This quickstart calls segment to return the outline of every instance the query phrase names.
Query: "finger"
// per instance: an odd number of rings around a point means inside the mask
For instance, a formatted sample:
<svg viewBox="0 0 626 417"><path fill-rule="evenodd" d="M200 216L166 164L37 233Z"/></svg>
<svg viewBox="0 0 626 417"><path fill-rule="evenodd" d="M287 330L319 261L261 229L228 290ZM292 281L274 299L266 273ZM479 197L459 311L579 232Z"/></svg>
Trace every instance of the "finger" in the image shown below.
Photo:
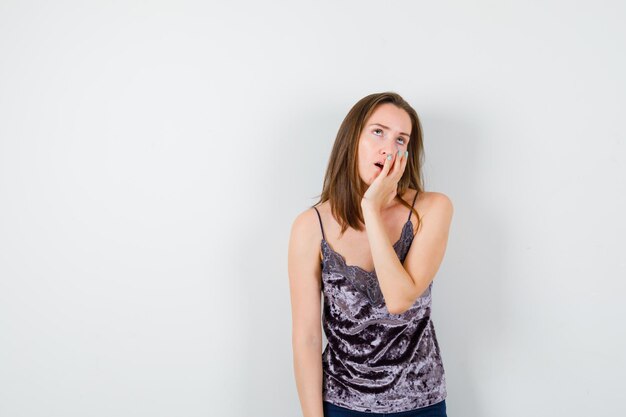
<svg viewBox="0 0 626 417"><path fill-rule="evenodd" d="M402 152L402 157L401 175L404 173L406 166L408 163L408 150Z"/></svg>
<svg viewBox="0 0 626 417"><path fill-rule="evenodd" d="M400 150L397 151L395 155L395 160L393 168L392 175L397 176L401 175L402 170L404 165L404 160L403 155L404 151Z"/></svg>
<svg viewBox="0 0 626 417"><path fill-rule="evenodd" d="M403 174L406 164L405 150L399 150L397 154L396 155L396 159L391 176L397 181L399 181Z"/></svg>
<svg viewBox="0 0 626 417"><path fill-rule="evenodd" d="M393 163L393 155L389 153L385 159L385 160L382 171L381 171L380 175L385 176L389 173L391 166ZM391 155L391 159L389 158Z"/></svg>

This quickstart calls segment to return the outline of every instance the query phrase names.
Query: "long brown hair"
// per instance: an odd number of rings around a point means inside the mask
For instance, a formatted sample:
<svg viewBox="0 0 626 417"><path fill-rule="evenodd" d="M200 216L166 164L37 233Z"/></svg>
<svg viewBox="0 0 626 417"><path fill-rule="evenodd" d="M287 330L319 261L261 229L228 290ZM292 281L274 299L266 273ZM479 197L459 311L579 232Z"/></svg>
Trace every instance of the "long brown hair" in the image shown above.
<svg viewBox="0 0 626 417"><path fill-rule="evenodd" d="M404 206L412 210L417 219L418 229L422 221L417 211L408 203L400 197L410 187L417 190L418 195L423 191L423 181L422 168L424 155L422 130L420 121L416 111L398 94L394 92L384 92L371 94L359 100L350 110L340 126L330 156L323 183L323 187L319 200L314 206L330 199L331 213L341 226L341 235L349 226L359 231L363 230L364 220L360 204L362 197L368 186L360 177L358 171L358 143L360 135L366 121L371 115L378 105L385 103L391 103L407 112L411 120L412 127L407 150L409 154L405 170L398 184L398 190L395 199Z"/></svg>

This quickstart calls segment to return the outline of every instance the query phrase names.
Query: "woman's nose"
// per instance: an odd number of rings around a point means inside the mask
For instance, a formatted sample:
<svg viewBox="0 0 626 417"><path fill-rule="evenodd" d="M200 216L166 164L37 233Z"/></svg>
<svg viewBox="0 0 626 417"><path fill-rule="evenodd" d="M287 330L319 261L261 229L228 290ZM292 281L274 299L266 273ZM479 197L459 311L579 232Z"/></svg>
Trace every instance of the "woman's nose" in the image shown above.
<svg viewBox="0 0 626 417"><path fill-rule="evenodd" d="M385 157L390 154L393 156L394 154L398 152L398 147L395 145L390 145L383 148L382 152L385 156Z"/></svg>

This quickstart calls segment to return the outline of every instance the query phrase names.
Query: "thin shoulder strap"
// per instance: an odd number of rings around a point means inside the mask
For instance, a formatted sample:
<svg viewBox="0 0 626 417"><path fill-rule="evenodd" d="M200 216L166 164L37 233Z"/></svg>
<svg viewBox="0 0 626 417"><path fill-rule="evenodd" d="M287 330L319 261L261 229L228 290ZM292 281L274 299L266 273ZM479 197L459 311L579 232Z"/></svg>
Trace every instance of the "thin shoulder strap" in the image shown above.
<svg viewBox="0 0 626 417"><path fill-rule="evenodd" d="M413 208L418 194L420 192L418 191L417 190L413 200L412 206ZM409 209L409 214L407 222L411 219L412 211L413 210Z"/></svg>
<svg viewBox="0 0 626 417"><path fill-rule="evenodd" d="M325 238L324 229L323 229L321 217L319 212L315 206L313 206L317 214L319 220L321 232L322 232L323 239L326 240Z"/></svg>

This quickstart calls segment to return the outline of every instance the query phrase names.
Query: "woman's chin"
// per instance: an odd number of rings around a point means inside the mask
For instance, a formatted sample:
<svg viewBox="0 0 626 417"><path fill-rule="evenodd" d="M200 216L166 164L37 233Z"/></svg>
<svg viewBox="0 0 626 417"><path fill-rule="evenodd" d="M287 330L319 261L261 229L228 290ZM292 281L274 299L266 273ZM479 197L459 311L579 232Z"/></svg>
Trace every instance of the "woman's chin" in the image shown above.
<svg viewBox="0 0 626 417"><path fill-rule="evenodd" d="M378 176L382 171L380 170L377 172L375 172L368 177L370 178L364 178L362 175L361 178L368 186L371 185Z"/></svg>

